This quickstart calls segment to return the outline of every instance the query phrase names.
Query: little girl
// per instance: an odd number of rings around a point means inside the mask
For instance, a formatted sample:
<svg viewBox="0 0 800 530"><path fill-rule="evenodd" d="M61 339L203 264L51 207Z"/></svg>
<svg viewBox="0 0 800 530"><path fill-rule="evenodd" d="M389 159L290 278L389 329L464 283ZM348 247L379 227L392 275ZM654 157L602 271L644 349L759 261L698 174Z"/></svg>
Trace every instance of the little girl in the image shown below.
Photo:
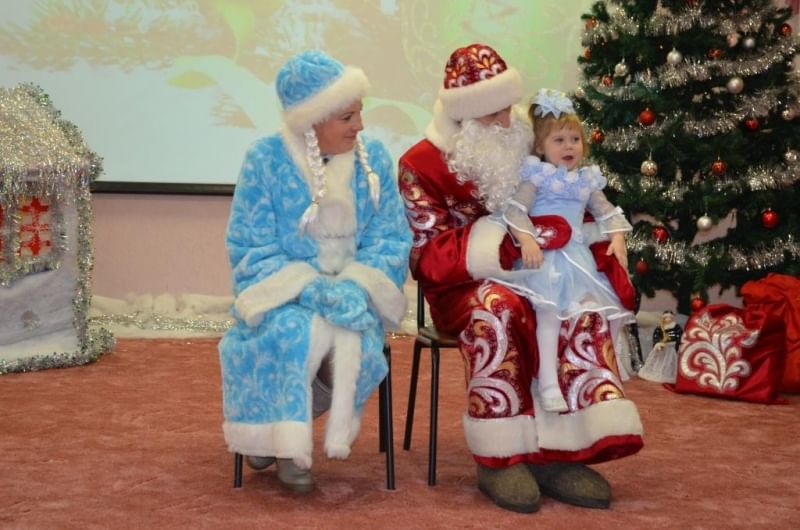
<svg viewBox="0 0 800 530"><path fill-rule="evenodd" d="M502 214L503 220L521 248L521 258L510 272L499 280L529 298L535 310L537 319L536 335L539 353L538 394L543 409L553 412L567 411L568 407L559 384L557 355L561 323L587 312L600 312L610 323L611 336L616 337L621 325L632 319L633 313L624 308L606 276L598 272L596 262L582 231L584 211L591 213L600 231L611 239L606 255L613 255L627 272L627 257L624 233L633 230L620 209L612 205L601 191L607 183L597 166L579 167L586 149L584 131L569 99L558 91L541 89L528 112L533 122L534 139L533 151L536 156L529 156L522 165L520 182L514 196L508 200ZM571 236L563 247L549 249L541 231L532 225L529 216L557 215L566 220L571 229Z"/></svg>

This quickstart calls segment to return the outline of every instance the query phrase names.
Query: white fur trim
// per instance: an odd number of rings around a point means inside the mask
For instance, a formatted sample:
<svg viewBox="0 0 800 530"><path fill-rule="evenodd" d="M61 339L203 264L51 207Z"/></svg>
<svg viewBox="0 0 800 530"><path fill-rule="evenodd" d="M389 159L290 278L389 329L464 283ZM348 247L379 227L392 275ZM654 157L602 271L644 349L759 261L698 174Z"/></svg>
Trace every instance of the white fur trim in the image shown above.
<svg viewBox="0 0 800 530"><path fill-rule="evenodd" d="M465 414L463 418L464 431L468 447L471 453L478 456L491 457L508 457L516 455L538 452L536 425L533 416L521 415L506 418L490 419L477 419Z"/></svg>
<svg viewBox="0 0 800 530"><path fill-rule="evenodd" d="M397 329L405 313L407 300L404 292L393 283L382 271L359 262L350 262L336 278L341 279L351 279L367 291L373 304L390 329Z"/></svg>
<svg viewBox="0 0 800 530"><path fill-rule="evenodd" d="M499 249L506 232L506 228L500 224L491 221L487 215L475 221L472 226L468 240L466 263L467 270L474 279L484 279L502 274L499 256Z"/></svg>
<svg viewBox="0 0 800 530"><path fill-rule="evenodd" d="M313 125L321 122L334 113L346 107L353 102L363 98L370 87L369 82L363 70L357 67L347 66L341 76L328 86L313 96L289 108L284 111L284 121L290 129L296 133L301 134L310 129Z"/></svg>
<svg viewBox="0 0 800 530"><path fill-rule="evenodd" d="M248 326L258 326L266 312L287 302L297 297L305 286L319 275L319 272L306 262L291 262L275 273L248 287L238 295L235 301L235 307L238 314L244 319Z"/></svg>
<svg viewBox="0 0 800 530"><path fill-rule="evenodd" d="M333 356L331 360L333 377L331 407L326 425L325 450L328 457L343 459L348 457L350 453L350 445L357 435L360 424L354 407L357 381L359 372L361 355L361 338L358 333L337 327L334 333Z"/></svg>
<svg viewBox="0 0 800 530"><path fill-rule="evenodd" d="M261 456L274 456L280 458L292 458L299 467L309 469L312 464L312 445L313 441L311 423L310 419L308 422L300 422L290 421L267 424L253 424L227 421L223 423L223 433L230 452L237 452L244 455Z"/></svg>
<svg viewBox="0 0 800 530"><path fill-rule="evenodd" d="M438 97L442 104L445 114L453 120L459 121L486 116L518 103L523 95L523 86L521 77L518 71L512 67L493 77L465 86L439 90Z"/></svg>
<svg viewBox="0 0 800 530"><path fill-rule="evenodd" d="M437 99L434 105L432 119L425 132L426 138L441 151L445 153L449 153L451 148L451 141L453 136L460 130L460 123L451 119L445 113L441 101Z"/></svg>
<svg viewBox="0 0 800 530"><path fill-rule="evenodd" d="M580 451L588 448L604 438L612 436L643 435L643 429L638 412L632 401L625 399L617 399L599 403L571 414L548 413L540 410L535 418L525 415L495 419L477 419L464 415L463 422L467 444L472 454L477 456L502 458L517 455L538 452L542 450Z"/></svg>
<svg viewBox="0 0 800 530"><path fill-rule="evenodd" d="M549 413L537 408L538 412L536 418L539 446L544 449L576 451L586 448L606 437L628 435L643 435L643 427L635 404L627 399L615 399L598 403L570 414Z"/></svg>

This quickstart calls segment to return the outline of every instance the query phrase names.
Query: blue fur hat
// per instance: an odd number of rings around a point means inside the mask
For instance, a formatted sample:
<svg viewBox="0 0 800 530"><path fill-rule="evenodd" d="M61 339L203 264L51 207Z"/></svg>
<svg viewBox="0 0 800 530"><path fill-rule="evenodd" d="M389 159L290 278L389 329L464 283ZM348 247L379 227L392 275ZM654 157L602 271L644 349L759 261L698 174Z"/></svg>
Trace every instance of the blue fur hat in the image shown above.
<svg viewBox="0 0 800 530"><path fill-rule="evenodd" d="M288 127L296 133L301 134L308 130L315 124L323 121L337 111L364 97L369 87L368 79L361 69L345 65L321 51L313 50L303 52L290 59L280 70L276 79L276 90L284 110L284 120Z"/></svg>

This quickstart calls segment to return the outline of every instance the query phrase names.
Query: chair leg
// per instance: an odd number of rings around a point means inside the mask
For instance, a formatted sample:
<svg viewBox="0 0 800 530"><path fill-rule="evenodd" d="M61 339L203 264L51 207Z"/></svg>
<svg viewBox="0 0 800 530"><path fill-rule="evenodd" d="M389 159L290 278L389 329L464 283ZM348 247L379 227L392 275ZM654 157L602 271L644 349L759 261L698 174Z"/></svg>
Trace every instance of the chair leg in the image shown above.
<svg viewBox="0 0 800 530"><path fill-rule="evenodd" d="M420 342L415 340L413 354L407 412L403 445L404 450L409 450L411 446L411 440L415 408L415 403L420 361L422 346Z"/></svg>
<svg viewBox="0 0 800 530"><path fill-rule="evenodd" d="M383 400L379 399L380 433L380 437L384 440L380 450L386 452L386 471L387 489L391 490L395 490L395 472L393 442L393 425L392 402L391 375L391 353L387 346L384 351L389 369L387 374L380 386L379 397L383 395Z"/></svg>
<svg viewBox="0 0 800 530"><path fill-rule="evenodd" d="M241 488L242 482L242 475L243 455L237 452L238 453L234 453L234 488Z"/></svg>
<svg viewBox="0 0 800 530"><path fill-rule="evenodd" d="M385 413L386 391L386 387L383 380L379 386L378 398L379 398L378 406L379 420L379 452L383 453L386 449L386 437L385 424L386 420ZM385 345L383 351L385 357L389 366L389 372L387 372L387 378L390 374L391 366L389 365L390 361L390 351L388 345Z"/></svg>
<svg viewBox="0 0 800 530"><path fill-rule="evenodd" d="M428 482L429 486L435 485L436 481L437 438L438 424L438 398L439 390L438 386L439 378L439 349L437 343L431 344L431 392L430 415L429 461L428 464Z"/></svg>

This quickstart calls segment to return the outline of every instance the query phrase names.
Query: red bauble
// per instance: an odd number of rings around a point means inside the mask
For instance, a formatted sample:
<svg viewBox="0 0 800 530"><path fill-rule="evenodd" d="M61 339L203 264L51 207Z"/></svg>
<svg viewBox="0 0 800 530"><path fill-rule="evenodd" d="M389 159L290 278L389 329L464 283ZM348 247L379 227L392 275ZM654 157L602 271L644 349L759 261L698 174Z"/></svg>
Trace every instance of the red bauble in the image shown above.
<svg viewBox="0 0 800 530"><path fill-rule="evenodd" d="M646 260L645 260L641 258L635 263L635 271L637 274L642 275L646 274L649 270L649 265Z"/></svg>
<svg viewBox="0 0 800 530"><path fill-rule="evenodd" d="M593 131L592 130L590 137L591 142L597 144L599 144L603 142L604 138L604 134L601 130L597 129Z"/></svg>
<svg viewBox="0 0 800 530"><path fill-rule="evenodd" d="M725 174L727 169L727 164L723 161L718 159L712 163L710 167L713 174L717 176L721 176Z"/></svg>
<svg viewBox="0 0 800 530"><path fill-rule="evenodd" d="M713 60L717 60L721 58L723 54L722 50L718 48L713 48L708 51L707 55L709 59Z"/></svg>
<svg viewBox="0 0 800 530"><path fill-rule="evenodd" d="M607 87L609 87L613 85L613 77L610 75L604 75L602 79L602 84Z"/></svg>
<svg viewBox="0 0 800 530"><path fill-rule="evenodd" d="M784 23L780 26L779 31L782 36L787 37L791 35L792 33L792 29L791 25L787 23Z"/></svg>
<svg viewBox="0 0 800 530"><path fill-rule="evenodd" d="M669 237L669 233L665 227L661 226L655 226L652 230L652 235L655 240L659 243L663 243L667 241Z"/></svg>
<svg viewBox="0 0 800 530"><path fill-rule="evenodd" d="M639 115L639 121L641 125L645 126L649 126L653 124L656 120L656 116L654 112L647 106Z"/></svg>
<svg viewBox="0 0 800 530"><path fill-rule="evenodd" d="M760 126L759 120L754 117L750 117L752 118L748 118L744 121L744 125L747 130L751 132L754 132L758 130Z"/></svg>
<svg viewBox="0 0 800 530"><path fill-rule="evenodd" d="M698 296L694 296L690 301L690 307L693 313L699 311L704 308L706 304L704 300Z"/></svg>
<svg viewBox="0 0 800 530"><path fill-rule="evenodd" d="M583 54L584 59L589 60L590 60L592 56L592 52L590 48L585 48Z"/></svg>
<svg viewBox="0 0 800 530"><path fill-rule="evenodd" d="M780 219L779 215L775 211L768 209L761 213L761 223L764 228L768 229L772 229L776 227L779 223Z"/></svg>

